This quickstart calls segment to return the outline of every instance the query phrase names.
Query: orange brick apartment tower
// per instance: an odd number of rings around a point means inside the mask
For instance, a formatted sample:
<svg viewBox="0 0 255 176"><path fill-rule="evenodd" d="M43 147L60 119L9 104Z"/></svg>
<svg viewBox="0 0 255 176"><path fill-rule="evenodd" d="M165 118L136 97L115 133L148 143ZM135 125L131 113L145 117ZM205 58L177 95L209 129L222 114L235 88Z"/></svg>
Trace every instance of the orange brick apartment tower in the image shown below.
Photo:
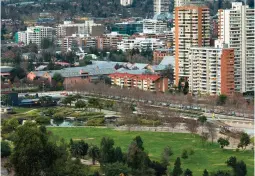
<svg viewBox="0 0 255 176"><path fill-rule="evenodd" d="M174 43L175 69L175 84L178 84L180 77L184 77L189 78L189 64L188 55L190 47L195 47L210 46L210 21L209 10L207 6L201 5L189 5L181 6L175 8L175 19L174 24L175 28Z"/></svg>
<svg viewBox="0 0 255 176"><path fill-rule="evenodd" d="M221 94L230 95L234 93L235 86L234 81L234 49L224 49L222 50L221 61Z"/></svg>

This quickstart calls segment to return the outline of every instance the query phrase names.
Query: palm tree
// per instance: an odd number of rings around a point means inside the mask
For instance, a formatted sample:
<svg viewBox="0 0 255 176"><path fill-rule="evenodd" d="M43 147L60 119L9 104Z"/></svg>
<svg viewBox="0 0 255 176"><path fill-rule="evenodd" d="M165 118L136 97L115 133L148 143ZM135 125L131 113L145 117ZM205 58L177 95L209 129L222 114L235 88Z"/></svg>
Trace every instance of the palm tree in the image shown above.
<svg viewBox="0 0 255 176"><path fill-rule="evenodd" d="M100 154L100 150L99 149L96 145L91 145L93 146L90 146L88 153L91 158L92 158L92 164L95 165L95 161L99 159Z"/></svg>

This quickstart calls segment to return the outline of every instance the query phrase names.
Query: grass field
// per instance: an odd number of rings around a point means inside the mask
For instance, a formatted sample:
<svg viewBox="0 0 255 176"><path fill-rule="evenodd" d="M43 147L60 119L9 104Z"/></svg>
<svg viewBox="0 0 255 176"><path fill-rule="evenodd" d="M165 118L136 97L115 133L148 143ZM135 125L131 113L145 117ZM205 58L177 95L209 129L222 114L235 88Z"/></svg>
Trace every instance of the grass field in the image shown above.
<svg viewBox="0 0 255 176"><path fill-rule="evenodd" d="M193 171L193 175L197 176L201 176L205 168L210 172L215 171L220 169L225 170L231 170L226 166L225 161L231 156L236 156L238 160L242 160L246 163L248 170L247 176L254 176L253 167L254 167L253 154L251 151L241 151L237 152L234 150L221 150L217 144L212 144L208 143L203 147L198 135L194 136L190 134L173 133L153 132L138 132L116 131L112 129L106 128L63 128L49 127L48 130L52 131L56 135L65 139L68 143L71 138L75 140L84 139L87 143L91 143L99 145L102 137L106 136L112 138L115 142L115 146L120 146L124 152L127 152L128 147L133 138L138 135L142 137L144 144L145 150L149 155L151 159L156 160L160 160L160 155L166 145L172 148L174 154L171 159L170 164L170 169L172 169L174 162L177 157L181 155L182 150L187 148L191 148L195 151L194 155L189 156L187 160L181 159L182 167L184 169L188 168Z"/></svg>

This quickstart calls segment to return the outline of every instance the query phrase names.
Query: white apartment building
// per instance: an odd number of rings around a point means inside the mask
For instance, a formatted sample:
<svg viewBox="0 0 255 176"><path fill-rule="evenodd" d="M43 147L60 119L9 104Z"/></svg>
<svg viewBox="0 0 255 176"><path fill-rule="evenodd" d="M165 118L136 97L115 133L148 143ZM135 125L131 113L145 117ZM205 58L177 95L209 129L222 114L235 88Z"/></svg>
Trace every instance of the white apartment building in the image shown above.
<svg viewBox="0 0 255 176"><path fill-rule="evenodd" d="M191 47L189 51L189 55L188 57L190 69L189 76L189 92L196 94L204 94L217 95L222 94L231 95L234 91L234 49L225 48L203 47Z"/></svg>
<svg viewBox="0 0 255 176"><path fill-rule="evenodd" d="M93 30L97 32L96 29L97 28L99 29L99 33L98 35L102 34L104 30L104 28L101 24L97 24L92 20L88 20L83 23L74 23L71 21L64 21L64 24L59 24L57 27L57 37L60 38L68 36L73 36L71 35L76 34L91 35L93 31Z"/></svg>
<svg viewBox="0 0 255 176"><path fill-rule="evenodd" d="M248 6L242 5L242 2L232 2L232 8L224 10L220 9L218 12L219 19L218 17L218 33L219 39L224 43L229 45L227 47L234 48L235 52L235 90L239 92L254 91L254 68L255 46L254 34L255 35L254 29L255 25L254 20L255 13L254 9L249 8Z"/></svg>
<svg viewBox="0 0 255 176"><path fill-rule="evenodd" d="M161 41L160 39L152 38L140 38L138 37L134 39L122 39L122 41L117 43L117 49L119 49L125 52L125 51L135 49L139 49L140 51L145 50L148 48L152 49L152 50L161 48L165 48L165 42Z"/></svg>
<svg viewBox="0 0 255 176"><path fill-rule="evenodd" d="M154 0L154 15L157 15L163 13L169 13L169 11L170 1L168 0Z"/></svg>
<svg viewBox="0 0 255 176"><path fill-rule="evenodd" d="M191 5L187 5L175 8L174 35L174 39L173 46L174 44L175 67L175 84L178 84L180 77L188 78L190 74L189 71L190 67L188 58L189 54L189 48L197 46L201 47L210 45L210 18L209 11L208 7L201 5L195 5L189 4Z"/></svg>
<svg viewBox="0 0 255 176"><path fill-rule="evenodd" d="M133 1L134 0L120 0L120 4L123 6L127 6L132 5Z"/></svg>
<svg viewBox="0 0 255 176"><path fill-rule="evenodd" d="M17 42L21 42L25 44L26 46L27 42L27 32L25 31L20 31L18 32L17 33Z"/></svg>
<svg viewBox="0 0 255 176"><path fill-rule="evenodd" d="M28 27L26 32L27 34L27 42L25 43L29 44L31 42L37 44L39 48L41 47L41 43L42 39L47 38L51 40L53 39L53 28L51 27L37 26L33 26L35 27Z"/></svg>
<svg viewBox="0 0 255 176"><path fill-rule="evenodd" d="M144 19L143 22L143 33L156 34L162 33L169 30L167 27L167 23L163 21L159 20L151 19Z"/></svg>

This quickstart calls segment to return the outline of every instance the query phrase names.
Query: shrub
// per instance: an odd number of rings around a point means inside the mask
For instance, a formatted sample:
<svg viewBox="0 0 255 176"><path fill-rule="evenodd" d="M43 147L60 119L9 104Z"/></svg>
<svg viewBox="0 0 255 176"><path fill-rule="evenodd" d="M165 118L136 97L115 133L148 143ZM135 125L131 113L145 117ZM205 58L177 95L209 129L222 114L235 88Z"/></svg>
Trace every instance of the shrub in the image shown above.
<svg viewBox="0 0 255 176"><path fill-rule="evenodd" d="M41 125L44 124L50 124L50 117L38 117L35 119L36 123L37 123Z"/></svg>
<svg viewBox="0 0 255 176"><path fill-rule="evenodd" d="M54 118L52 119L59 120L63 120L65 118L67 114L64 113L66 112L59 112L55 113L52 117Z"/></svg>
<svg viewBox="0 0 255 176"><path fill-rule="evenodd" d="M186 149L184 149L181 156L183 159L187 159L188 157L188 153Z"/></svg>
<svg viewBox="0 0 255 176"><path fill-rule="evenodd" d="M57 109L53 108L49 108L43 111L43 113L47 116L53 116L54 113L56 113Z"/></svg>
<svg viewBox="0 0 255 176"><path fill-rule="evenodd" d="M86 125L89 126L103 126L104 124L104 118L95 118L97 119L92 119L87 121Z"/></svg>
<svg viewBox="0 0 255 176"><path fill-rule="evenodd" d="M189 151L189 155L193 155L195 153L193 149L192 148L187 151Z"/></svg>
<svg viewBox="0 0 255 176"><path fill-rule="evenodd" d="M6 157L10 156L11 152L11 149L9 143L5 141L1 141L1 157Z"/></svg>

